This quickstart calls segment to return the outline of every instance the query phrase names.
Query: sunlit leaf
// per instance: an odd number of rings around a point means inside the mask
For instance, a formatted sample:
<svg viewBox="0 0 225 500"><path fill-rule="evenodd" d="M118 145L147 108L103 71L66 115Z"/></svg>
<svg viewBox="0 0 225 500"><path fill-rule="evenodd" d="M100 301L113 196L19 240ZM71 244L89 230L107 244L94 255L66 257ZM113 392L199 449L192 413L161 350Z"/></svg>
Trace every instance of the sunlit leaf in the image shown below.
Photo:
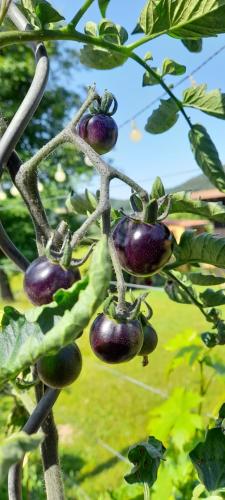
<svg viewBox="0 0 225 500"><path fill-rule="evenodd" d="M201 37L214 36L217 34L225 32L225 0L210 0L206 1L190 0L187 4L187 0L178 0L175 2L172 0L147 0L141 14L139 22L141 27L145 33L153 38L164 33L170 34L183 39L195 39Z"/></svg>
<svg viewBox="0 0 225 500"><path fill-rule="evenodd" d="M153 134L157 134L162 133L170 129L177 121L179 117L179 110L175 102L171 99L165 100L161 99L159 107L153 111L152 115L148 119L147 123L145 126L145 130Z"/></svg>
<svg viewBox="0 0 225 500"><path fill-rule="evenodd" d="M166 74L175 75L183 75L186 71L186 66L182 65L178 63L173 60L169 59L165 59L163 62L162 69L161 74L162 72L162 76L165 76Z"/></svg>
<svg viewBox="0 0 225 500"><path fill-rule="evenodd" d="M225 239L222 235L206 233L197 234L194 230L190 230L184 232L181 237L179 244L175 245L174 250L174 254L176 258L175 266L180 265L187 263L194 263L198 262L210 264L220 268L225 268Z"/></svg>
<svg viewBox="0 0 225 500"><path fill-rule="evenodd" d="M218 89L213 90L207 93L207 84L201 84L203 85L193 86L188 88L184 90L183 95L183 102L182 100L184 106L198 109L211 116L222 119L225 119L225 94Z"/></svg>
<svg viewBox="0 0 225 500"><path fill-rule="evenodd" d="M197 163L208 178L215 187L222 191L225 191L225 173L220 159L216 148L207 131L203 126L197 124L192 127L189 133L189 138L192 150L194 154Z"/></svg>
<svg viewBox="0 0 225 500"><path fill-rule="evenodd" d="M202 417L198 413L198 406L201 402L201 398L197 392L185 390L183 387L177 387L173 392L168 399L160 405L155 407L150 413L149 428L150 432L156 434L165 443L169 438L177 448L181 450L185 444L191 440L195 434L197 429L202 429L203 425Z"/></svg>
<svg viewBox="0 0 225 500"><path fill-rule="evenodd" d="M225 207L219 203L213 202L207 202L200 200L193 200L190 192L181 191L181 192L174 193L170 194L170 205L169 212L170 214L177 213L192 213L208 219L214 221L221 222L225 222Z"/></svg>

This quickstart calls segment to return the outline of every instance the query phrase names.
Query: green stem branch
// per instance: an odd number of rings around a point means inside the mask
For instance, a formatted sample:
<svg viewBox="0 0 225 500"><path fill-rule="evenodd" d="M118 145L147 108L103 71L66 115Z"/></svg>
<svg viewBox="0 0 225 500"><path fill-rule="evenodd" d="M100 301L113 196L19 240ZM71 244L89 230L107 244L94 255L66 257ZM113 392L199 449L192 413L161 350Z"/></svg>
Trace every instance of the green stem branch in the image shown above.
<svg viewBox="0 0 225 500"><path fill-rule="evenodd" d="M159 75L154 71L151 68L144 60L135 53L132 51L129 55L130 58L134 60L146 70L150 75L154 77L165 91L176 104L178 108L184 117L190 128L192 128L192 124L190 119L186 113L183 106L181 102L174 94L171 90L166 84L160 75Z"/></svg>
<svg viewBox="0 0 225 500"><path fill-rule="evenodd" d="M86 0L82 6L75 15L69 24L70 25L74 28L76 27L78 23L81 19L85 13L87 11L94 1L95 0Z"/></svg>
<svg viewBox="0 0 225 500"><path fill-rule="evenodd" d="M182 282L179 278L177 278L172 271L169 271L164 269L163 272L166 275L173 281L175 281L185 292L191 300L192 303L196 305L201 312L203 314L207 321L209 321L208 314L205 312L203 307L201 303L194 297L190 291Z"/></svg>

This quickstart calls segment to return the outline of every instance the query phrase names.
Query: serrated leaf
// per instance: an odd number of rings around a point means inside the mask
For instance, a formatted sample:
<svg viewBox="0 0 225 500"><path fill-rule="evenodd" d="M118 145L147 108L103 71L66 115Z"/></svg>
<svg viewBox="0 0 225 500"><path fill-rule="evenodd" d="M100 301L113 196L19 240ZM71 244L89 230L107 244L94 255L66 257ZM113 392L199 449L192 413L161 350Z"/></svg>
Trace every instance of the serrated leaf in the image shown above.
<svg viewBox="0 0 225 500"><path fill-rule="evenodd" d="M220 268L225 268L225 238L219 235L207 233L196 234L195 230L190 230L184 232L181 237L179 244L175 246L173 252L176 258L175 266L190 263L194 263L198 262L210 264Z"/></svg>
<svg viewBox="0 0 225 500"><path fill-rule="evenodd" d="M203 126L197 124L192 127L189 133L189 138L192 150L194 154L196 161L202 170L205 175L206 175L213 185L217 187L220 191L225 191L225 175L223 167L216 148L207 131Z"/></svg>
<svg viewBox="0 0 225 500"><path fill-rule="evenodd" d="M198 272L188 273L188 277L193 284L201 286L210 286L217 285L225 283L225 275L224 277L215 275L211 273L207 274L204 272L200 273Z"/></svg>
<svg viewBox="0 0 225 500"><path fill-rule="evenodd" d="M123 65L127 60L127 56L123 54L109 51L109 50L91 45L84 45L80 52L80 60L82 64L89 67L97 69L112 69L119 66Z"/></svg>
<svg viewBox="0 0 225 500"><path fill-rule="evenodd" d="M40 357L45 354L56 352L58 349L76 339L87 325L93 315L105 297L111 277L111 264L106 237L102 237L102 239L97 243L93 252L89 272L89 282L87 287L79 293L79 298L71 310L67 310L62 318L59 318L52 328L44 335L38 331L39 325L30 323L23 326L24 330L31 330L32 335L27 335L25 342L21 343L17 333L19 329L17 325L12 334L15 338L14 347L15 351L15 343L19 342L19 348L16 348L17 355L10 358L10 364L6 356L3 360L2 350L5 349L3 342L8 346L8 341L4 333L0 334L1 342L0 384L8 380L14 378L28 366L32 364Z"/></svg>
<svg viewBox="0 0 225 500"><path fill-rule="evenodd" d="M147 71L143 74L142 85L143 87L148 86L152 86L157 85L161 82L152 74L151 74ZM157 68L158 67L151 67L151 69L156 75L159 74Z"/></svg>
<svg viewBox="0 0 225 500"><path fill-rule="evenodd" d="M183 44L189 51L194 53L198 53L202 51L202 47L203 43L202 44L202 39L183 39L181 40Z"/></svg>
<svg viewBox="0 0 225 500"><path fill-rule="evenodd" d="M52 6L48 1L44 0L37 0L35 8L35 12L40 21L43 26L46 24L58 22L65 19L56 9L52 7Z"/></svg>
<svg viewBox="0 0 225 500"><path fill-rule="evenodd" d="M200 442L189 454L191 460L198 474L200 480L209 492L225 487L225 463L224 459L225 455L225 436L219 428L215 428L207 431L206 437L204 442Z"/></svg>
<svg viewBox="0 0 225 500"><path fill-rule="evenodd" d="M130 473L125 475L125 479L129 484L138 483L147 483L150 487L156 482L158 470L160 462L164 458L164 454L166 450L162 442L158 440L152 436L148 437L148 441L139 443L131 447L128 452L128 457L130 461L134 464L134 466Z"/></svg>
<svg viewBox="0 0 225 500"><path fill-rule="evenodd" d="M43 439L44 435L40 433L34 434L30 436L24 432L21 431L12 435L8 438L3 440L0 447L0 483L3 483L6 479L8 471L11 465L12 465L20 460L26 452L32 451L38 447Z"/></svg>
<svg viewBox="0 0 225 500"><path fill-rule="evenodd" d="M197 392L187 390L182 387L177 387L170 396L170 398L150 411L150 422L149 426L150 432L156 433L163 442L166 442L169 438L175 446L178 449L182 450L185 444L189 442L196 434L196 429L203 429L203 421L201 416L197 414L198 410L198 406L201 401L201 398ZM195 409L197 413L193 413Z"/></svg>
<svg viewBox="0 0 225 500"><path fill-rule="evenodd" d="M157 134L162 133L170 129L177 121L179 117L179 110L175 102L171 99L165 100L161 99L159 107L153 111L152 115L148 119L147 123L145 126L145 130L153 134Z"/></svg>
<svg viewBox="0 0 225 500"><path fill-rule="evenodd" d="M225 290L219 290L215 291L209 288L205 290L199 295L204 305L204 307L216 307L225 304Z"/></svg>
<svg viewBox="0 0 225 500"><path fill-rule="evenodd" d="M110 42L118 45L122 45L126 42L128 38L128 34L125 28L108 20L109 19L102 19L99 24L98 27L99 32L99 36L103 37L106 40Z"/></svg>
<svg viewBox="0 0 225 500"><path fill-rule="evenodd" d="M221 92L217 89L207 92L207 84L203 84L195 87L186 88L183 92L183 102L182 100L184 106L199 109L205 113L216 118L225 119L225 94Z"/></svg>
<svg viewBox="0 0 225 500"><path fill-rule="evenodd" d="M164 76L167 74L174 75L183 75L186 71L186 66L180 64L170 59L165 59L163 62L161 74Z"/></svg>
<svg viewBox="0 0 225 500"><path fill-rule="evenodd" d="M151 197L157 199L162 197L165 196L165 191L164 186L160 177L158 176L157 176L153 184L151 192Z"/></svg>
<svg viewBox="0 0 225 500"><path fill-rule="evenodd" d="M170 35L184 39L195 39L201 37L214 36L217 34L225 32L225 0L211 0L204 2L196 0L190 0L187 5L186 0L176 0L176 3L172 0L147 0L147 1L141 13L139 23L145 34L152 38L166 33Z"/></svg>
<svg viewBox="0 0 225 500"><path fill-rule="evenodd" d="M183 191L182 192L172 193L170 196L170 205L169 212L170 214L177 213L192 213L208 219L214 221L221 222L225 223L225 207L219 203L213 202L207 202L199 200L193 200L191 194L187 192Z"/></svg>
<svg viewBox="0 0 225 500"><path fill-rule="evenodd" d="M98 0L98 3L101 14L103 18L106 16L107 7L108 7L110 0Z"/></svg>

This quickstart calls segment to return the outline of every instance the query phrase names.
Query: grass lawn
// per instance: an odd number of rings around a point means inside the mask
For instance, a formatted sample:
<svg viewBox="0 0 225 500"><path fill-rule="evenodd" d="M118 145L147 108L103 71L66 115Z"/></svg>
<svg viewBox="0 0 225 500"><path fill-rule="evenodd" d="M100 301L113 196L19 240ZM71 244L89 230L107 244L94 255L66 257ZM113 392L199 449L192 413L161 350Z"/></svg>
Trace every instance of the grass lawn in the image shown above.
<svg viewBox="0 0 225 500"><path fill-rule="evenodd" d="M175 335L189 329L201 332L207 330L207 324L199 311L193 305L178 305L168 299L165 293L160 290L153 290L148 298L154 311L153 324L158 333L159 343L157 350L151 356L149 365L143 369L139 356L130 362L119 365L105 365L98 360L91 351L88 339L88 331L79 339L78 343L83 355L83 368L81 376L75 384L68 389L63 391L55 407L56 420L59 427L61 453L67 491L67 499L107 499L106 491L120 486L123 481L123 476L129 469L129 465L116 456L117 451L124 456L129 446L139 440L146 438L148 432L147 428L149 423L149 410L163 401L166 393L170 393L175 385L196 388L197 373L190 368L180 367L168 378L166 370L172 354L164 349L164 345ZM214 412L216 406L225 393L225 386L222 381L215 385L209 393L207 405L207 413ZM27 305L22 294L17 293L18 302L14 306L22 311ZM20 289L20 284L17 280L13 286Z"/></svg>

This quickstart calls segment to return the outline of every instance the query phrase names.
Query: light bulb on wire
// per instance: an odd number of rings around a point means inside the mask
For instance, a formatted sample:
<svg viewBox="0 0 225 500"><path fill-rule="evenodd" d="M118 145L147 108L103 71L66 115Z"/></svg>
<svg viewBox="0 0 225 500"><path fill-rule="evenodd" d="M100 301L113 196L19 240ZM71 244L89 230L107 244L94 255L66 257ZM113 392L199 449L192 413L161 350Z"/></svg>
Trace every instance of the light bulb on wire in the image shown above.
<svg viewBox="0 0 225 500"><path fill-rule="evenodd" d="M131 126L130 139L134 142L139 142L142 138L142 133L138 128L135 121L133 119L131 122Z"/></svg>
<svg viewBox="0 0 225 500"><path fill-rule="evenodd" d="M17 186L12 185L11 189L10 190L11 195L14 197L15 197L19 196L19 192L17 188L15 187Z"/></svg>
<svg viewBox="0 0 225 500"><path fill-rule="evenodd" d="M56 181L60 183L65 181L66 179L66 175L61 165L58 165L57 168L56 172L54 177Z"/></svg>
<svg viewBox="0 0 225 500"><path fill-rule="evenodd" d="M7 197L6 193L4 192L2 188L0 188L0 201L4 201Z"/></svg>
<svg viewBox="0 0 225 500"><path fill-rule="evenodd" d="M39 192L43 192L44 188L44 186L39 180L38 183L38 190Z"/></svg>
<svg viewBox="0 0 225 500"><path fill-rule="evenodd" d="M90 167L94 166L93 165L93 164L87 155L85 155L84 160L85 164Z"/></svg>

